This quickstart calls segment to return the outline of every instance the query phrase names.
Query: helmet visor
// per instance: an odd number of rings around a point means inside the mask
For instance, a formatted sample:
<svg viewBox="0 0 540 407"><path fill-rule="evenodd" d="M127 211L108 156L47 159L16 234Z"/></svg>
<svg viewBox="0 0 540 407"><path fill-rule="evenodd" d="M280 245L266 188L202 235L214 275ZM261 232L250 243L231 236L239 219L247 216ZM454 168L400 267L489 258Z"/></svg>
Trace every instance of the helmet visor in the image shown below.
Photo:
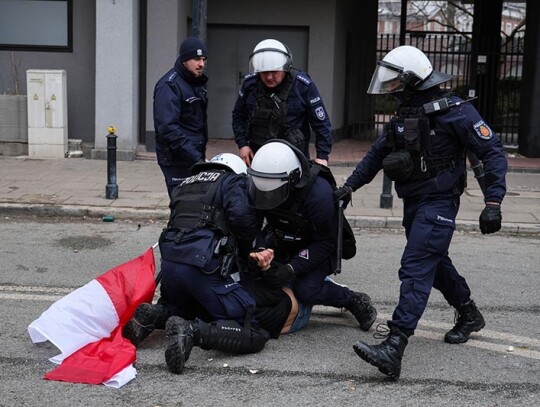
<svg viewBox="0 0 540 407"><path fill-rule="evenodd" d="M289 178L287 173L273 174L261 173L250 168L247 169L248 179L248 192L252 206L261 210L269 210L278 206L286 200L289 195Z"/></svg>
<svg viewBox="0 0 540 407"><path fill-rule="evenodd" d="M276 71L289 71L291 67L290 57L282 50L271 48L267 48L253 52L249 59L249 72L252 73Z"/></svg>
<svg viewBox="0 0 540 407"><path fill-rule="evenodd" d="M377 66L371 80L369 87L367 91L368 94L385 94L397 92L402 91L405 87L405 83L401 81L400 76L400 72L395 71L384 66L378 65Z"/></svg>

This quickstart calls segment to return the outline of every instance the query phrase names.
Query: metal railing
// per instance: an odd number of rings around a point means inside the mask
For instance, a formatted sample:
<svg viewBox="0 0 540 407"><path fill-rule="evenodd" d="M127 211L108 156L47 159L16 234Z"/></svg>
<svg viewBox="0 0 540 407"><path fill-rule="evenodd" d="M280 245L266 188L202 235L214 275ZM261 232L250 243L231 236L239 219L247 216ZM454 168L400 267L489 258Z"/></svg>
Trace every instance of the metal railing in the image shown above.
<svg viewBox="0 0 540 407"><path fill-rule="evenodd" d="M516 148L518 139L519 109L519 104L521 92L521 78L523 58L523 37L513 37L502 41L496 93L495 117L488 123L499 136L505 147ZM443 85L465 99L468 98L470 72L471 68L471 46L470 33L443 33L439 34L409 33L405 38L405 44L414 46L420 49L429 57L432 62L434 69L452 75L453 79ZM380 130L389 119L396 107L396 101L390 96L374 97L374 117L376 130ZM378 39L377 46L377 60L381 60L385 54L399 45L399 34L381 34Z"/></svg>

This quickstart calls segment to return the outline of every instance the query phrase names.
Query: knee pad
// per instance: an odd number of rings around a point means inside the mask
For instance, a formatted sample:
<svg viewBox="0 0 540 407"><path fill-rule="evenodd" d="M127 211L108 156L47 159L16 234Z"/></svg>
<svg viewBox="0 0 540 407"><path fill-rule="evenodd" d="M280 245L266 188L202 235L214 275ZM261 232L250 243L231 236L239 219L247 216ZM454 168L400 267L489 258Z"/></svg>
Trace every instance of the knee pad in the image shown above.
<svg viewBox="0 0 540 407"><path fill-rule="evenodd" d="M199 342L199 346L203 349L209 350L214 349L229 353L242 354L255 353L263 349L266 343L270 338L268 332L261 328L253 326L243 327L235 321L229 320L220 320L210 323L199 321L199 331L200 335Z"/></svg>

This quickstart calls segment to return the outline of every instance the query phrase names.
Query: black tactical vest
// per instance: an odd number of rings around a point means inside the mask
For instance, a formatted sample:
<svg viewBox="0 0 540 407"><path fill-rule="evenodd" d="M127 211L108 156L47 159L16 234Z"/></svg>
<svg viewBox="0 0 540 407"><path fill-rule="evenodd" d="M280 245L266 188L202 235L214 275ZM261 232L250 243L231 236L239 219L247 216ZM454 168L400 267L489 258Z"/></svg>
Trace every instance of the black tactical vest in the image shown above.
<svg viewBox="0 0 540 407"><path fill-rule="evenodd" d="M249 133L251 146L257 149L268 140L278 138L284 138L286 127L286 119L288 108L288 103L287 101L295 79L296 71L291 71L280 85L278 91L274 92L266 88L260 79L257 84L256 95L256 105L251 115L249 126Z"/></svg>
<svg viewBox="0 0 540 407"><path fill-rule="evenodd" d="M329 168L315 163L310 163L310 178L302 188L294 191L294 195L287 201L286 205L274 209L265 214L268 221L267 231L275 241L276 247L276 258L280 258L279 250L285 250L284 256L288 259L297 255L299 251L307 246L310 242L314 233L318 233L312 223L304 218L299 209L311 187L316 177L320 175L324 178L328 180L334 189L336 188L336 182ZM344 215L340 214L343 218L343 239L342 258L349 259L355 256L356 252L356 241L351 227Z"/></svg>
<svg viewBox="0 0 540 407"><path fill-rule="evenodd" d="M413 107L401 105L386 127L387 146L392 149L392 153L387 156L383 162L384 169L389 178L395 181L413 181L427 179L434 177L444 170L455 168L464 157L464 151L452 156L436 156L432 150L432 138L435 134L431 132L429 118L426 114L423 107Z"/></svg>
<svg viewBox="0 0 540 407"><path fill-rule="evenodd" d="M224 216L223 209L215 204L214 200L217 189L221 183L222 178L229 175L227 172L210 170L201 172L185 179L173 190L170 205L171 212L168 224L168 228L175 228L185 232L190 231L196 228L207 228L220 231L225 234L229 234L229 226L228 219Z"/></svg>
<svg viewBox="0 0 540 407"><path fill-rule="evenodd" d="M162 259L183 264L199 267L202 272L208 274L219 272L224 278L234 272L238 249L235 238L230 232L229 222L222 207L215 203L216 192L224 178L232 174L220 171L210 170L201 172L185 179L182 183L173 190L170 206L171 212L168 224L160 235L159 244Z"/></svg>

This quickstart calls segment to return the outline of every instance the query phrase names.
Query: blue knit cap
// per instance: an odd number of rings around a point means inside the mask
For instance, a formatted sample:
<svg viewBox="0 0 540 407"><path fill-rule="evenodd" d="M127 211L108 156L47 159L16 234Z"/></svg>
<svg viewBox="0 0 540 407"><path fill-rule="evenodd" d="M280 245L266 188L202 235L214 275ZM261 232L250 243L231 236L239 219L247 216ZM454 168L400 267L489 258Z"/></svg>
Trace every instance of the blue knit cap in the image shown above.
<svg viewBox="0 0 540 407"><path fill-rule="evenodd" d="M190 59L194 58L203 57L207 57L207 51L205 46L199 38L195 37L187 37L182 43L179 52L179 56L182 63Z"/></svg>

